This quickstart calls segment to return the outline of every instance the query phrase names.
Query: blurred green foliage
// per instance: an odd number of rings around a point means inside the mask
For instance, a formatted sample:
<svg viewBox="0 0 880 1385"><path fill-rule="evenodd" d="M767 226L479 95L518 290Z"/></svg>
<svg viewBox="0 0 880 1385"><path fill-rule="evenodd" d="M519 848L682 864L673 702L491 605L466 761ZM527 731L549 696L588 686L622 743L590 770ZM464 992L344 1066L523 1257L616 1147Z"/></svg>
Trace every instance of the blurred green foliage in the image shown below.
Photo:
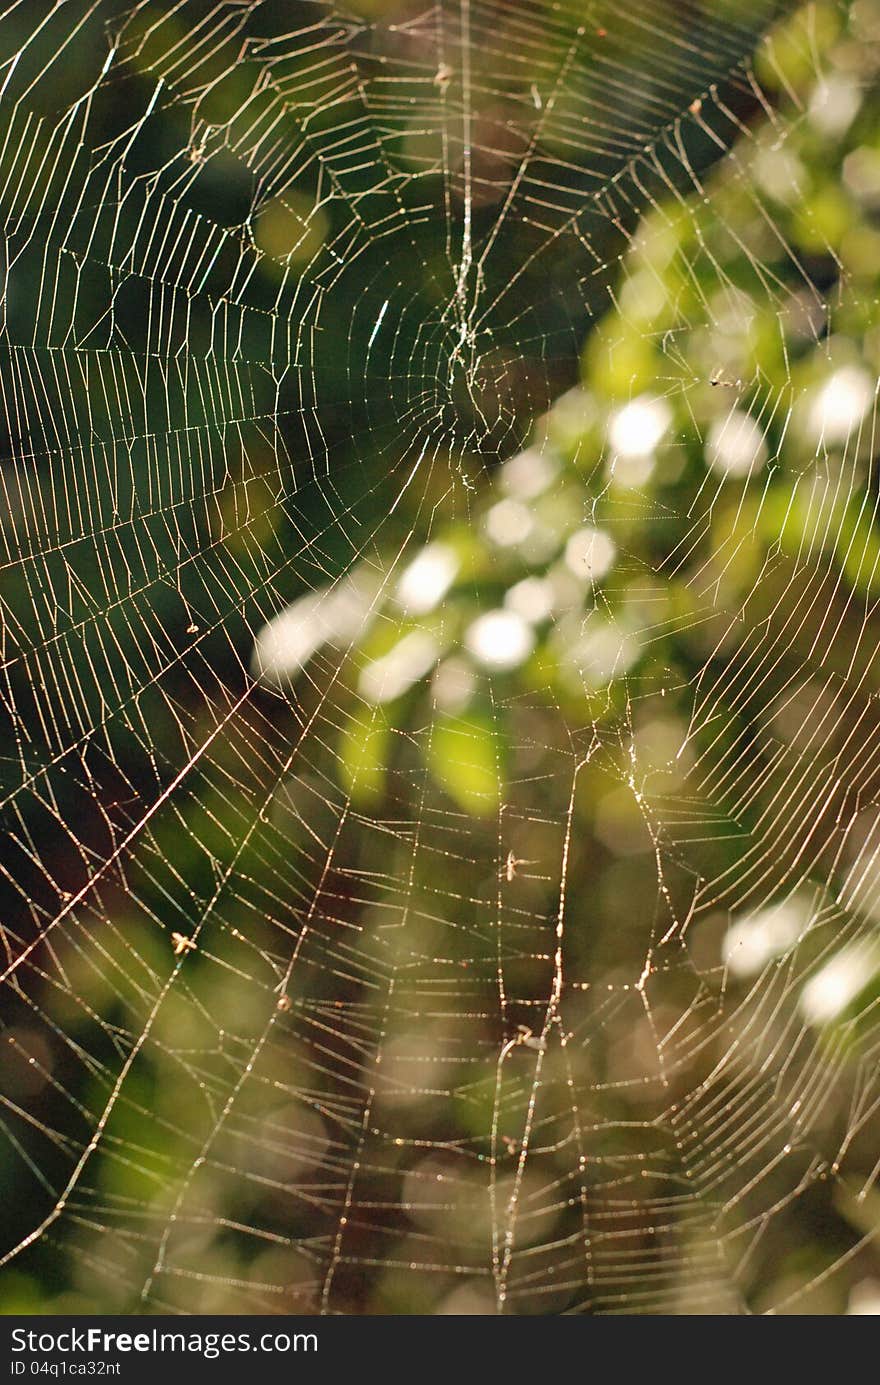
<svg viewBox="0 0 880 1385"><path fill-rule="evenodd" d="M2 1156L17 1241L51 1208L106 1109L99 1150L56 1223L4 1275L4 1311L318 1312L331 1261L336 1312L491 1312L512 1206L520 1210L507 1271L510 1311L878 1311L870 1042L880 980L874 854L878 544L874 409L880 358L880 3L809 4L780 21L731 90L718 88L725 55L686 60L684 104L651 155L651 81L628 96L634 146L577 165L564 142L551 151L576 206L595 175L632 162L639 212L554 237L554 265L531 264L535 227L507 227L487 289L528 267L511 312L489 319L469 376L454 361L454 278L436 216L404 251L377 232L388 212L376 168L354 169L336 204L311 175L263 199L240 151L269 108L262 62L213 57L196 113L169 99L139 128L131 162L189 214L208 214L254 256L249 299L231 292L242 263L218 237L212 283L226 286L230 375L210 392L216 305L175 306L157 359L137 368L125 334L149 316L131 284L80 247L76 285L59 280L50 321L37 241L16 261L7 330L47 352L64 320L120 370L113 393L97 366L68 388L91 431L34 490L107 513L106 463L119 430L131 439L116 481L106 547L61 512L57 546L32 539L26 506L4 526L49 591L65 593L58 667L79 674L45 695L70 735L107 721L105 763L59 779L19 817L7 874L29 885L35 930L122 841L170 784L175 792L107 883L70 914L9 1006L8 1143ZM90 125L118 137L188 37L184 19L148 6L122 31L128 73ZM44 169L56 118L32 132L34 203L77 221L75 179L61 189ZM39 630L39 605L17 569L0 586L16 638ZM394 158L416 171L438 156L402 103ZM33 733L33 769L45 762L31 666L8 673ZM81 73L59 62L74 101L107 36L87 20ZM304 116L292 94L276 135L279 150L299 148ZM331 141L350 112L331 106L310 113L310 139ZM275 80L296 92L301 66L267 40ZM172 631L187 659L169 682L153 673ZM321 328L305 385L294 325ZM551 1010L560 919L564 924L565 1005ZM561 41L547 5L536 46L555 61ZM402 182L406 227L417 226L421 179ZM144 208L136 191L118 213L136 241ZM339 217L362 199L363 240ZM603 42L621 21L607 6L594 25ZM386 21L389 6L358 1L355 14ZM484 234L499 211L490 198L474 214ZM57 396L42 384L38 408L47 425ZM765 12L729 7L745 30ZM87 632L96 604L111 638ZM628 62L651 62L650 36ZM168 369L179 348L192 374ZM426 368L428 330L441 344Z"/></svg>

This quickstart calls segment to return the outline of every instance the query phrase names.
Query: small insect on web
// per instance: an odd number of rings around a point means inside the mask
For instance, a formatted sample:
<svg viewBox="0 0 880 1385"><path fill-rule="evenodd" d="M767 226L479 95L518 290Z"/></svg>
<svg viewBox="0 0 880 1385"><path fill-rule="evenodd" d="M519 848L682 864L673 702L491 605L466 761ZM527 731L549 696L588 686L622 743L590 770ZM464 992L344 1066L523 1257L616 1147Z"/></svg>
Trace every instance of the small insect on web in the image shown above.
<svg viewBox="0 0 880 1385"><path fill-rule="evenodd" d="M738 378L733 380L726 378L720 370L713 373L708 382L711 387L719 387L725 389L731 389L739 391L743 388L743 381Z"/></svg>
<svg viewBox="0 0 880 1385"><path fill-rule="evenodd" d="M521 858L517 858L512 850L509 850L505 863L502 869L502 873L507 882L510 883L518 877L519 867L536 864L536 862Z"/></svg>
<svg viewBox="0 0 880 1385"><path fill-rule="evenodd" d="M177 932L171 933L171 939L174 954L177 958L183 956L188 953L196 950L197 946L196 941Z"/></svg>

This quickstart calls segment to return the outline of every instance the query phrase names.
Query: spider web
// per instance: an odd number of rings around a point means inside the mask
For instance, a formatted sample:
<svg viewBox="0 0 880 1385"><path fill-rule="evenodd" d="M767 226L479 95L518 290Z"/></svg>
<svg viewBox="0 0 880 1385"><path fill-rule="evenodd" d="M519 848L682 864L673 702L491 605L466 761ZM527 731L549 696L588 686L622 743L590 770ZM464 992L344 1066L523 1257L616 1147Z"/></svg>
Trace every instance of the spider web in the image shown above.
<svg viewBox="0 0 880 1385"><path fill-rule="evenodd" d="M877 1271L878 712L874 285L850 270L792 145L827 136L839 166L847 130L872 91L879 20L873 7L741 5L447 3L28 3L0 20L2 319L3 1173L11 1212L3 1251L8 1299L47 1311L474 1313L843 1312Z"/></svg>

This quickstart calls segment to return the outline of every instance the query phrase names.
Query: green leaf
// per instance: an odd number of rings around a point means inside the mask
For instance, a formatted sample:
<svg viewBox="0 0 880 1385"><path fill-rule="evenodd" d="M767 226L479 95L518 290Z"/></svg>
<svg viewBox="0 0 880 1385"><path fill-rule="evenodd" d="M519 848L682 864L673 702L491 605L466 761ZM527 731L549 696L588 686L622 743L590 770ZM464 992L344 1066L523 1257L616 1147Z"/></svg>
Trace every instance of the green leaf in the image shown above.
<svg viewBox="0 0 880 1385"><path fill-rule="evenodd" d="M439 721L432 736L429 761L434 778L464 810L481 815L488 815L496 809L500 794L497 737L492 725L478 714L460 718L446 717Z"/></svg>
<svg viewBox="0 0 880 1385"><path fill-rule="evenodd" d="M382 713L370 707L358 708L341 730L339 743L340 777L343 786L356 804L367 804L379 798L383 792L390 745L390 728Z"/></svg>

